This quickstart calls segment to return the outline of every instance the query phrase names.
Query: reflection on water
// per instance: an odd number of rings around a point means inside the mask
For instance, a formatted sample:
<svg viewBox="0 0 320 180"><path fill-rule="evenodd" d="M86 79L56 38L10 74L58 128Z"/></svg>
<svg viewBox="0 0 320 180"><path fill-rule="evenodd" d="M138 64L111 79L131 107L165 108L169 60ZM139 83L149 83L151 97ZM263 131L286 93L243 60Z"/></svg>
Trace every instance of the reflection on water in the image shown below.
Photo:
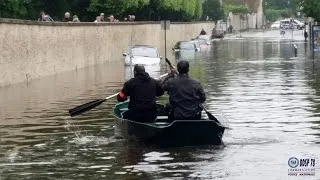
<svg viewBox="0 0 320 180"><path fill-rule="evenodd" d="M207 94L206 107L215 115L220 115L226 118L232 130L228 130L223 138L225 146L220 147L207 146L157 149L137 143L133 143L114 137L114 120L110 113L116 99L109 100L92 110L71 119L66 110L94 99L106 97L120 90L130 71L121 64L109 64L46 78L27 85L22 84L0 89L0 179L167 179L195 178L216 179L260 179L265 176L269 179L290 179L287 174L288 169L287 160L293 156L300 158L315 158L317 162L316 177L305 177L305 179L315 179L319 177L320 111L320 63L311 60L309 51L304 50L310 46L301 41L269 39L244 38L237 40L227 39L214 43L210 53L200 52L197 57L188 58L191 67L190 72L191 76L201 81ZM147 71L156 76L164 73L164 66L159 69ZM295 58L292 48L292 44L298 45L298 54ZM167 97L161 97L161 101L167 101Z"/></svg>

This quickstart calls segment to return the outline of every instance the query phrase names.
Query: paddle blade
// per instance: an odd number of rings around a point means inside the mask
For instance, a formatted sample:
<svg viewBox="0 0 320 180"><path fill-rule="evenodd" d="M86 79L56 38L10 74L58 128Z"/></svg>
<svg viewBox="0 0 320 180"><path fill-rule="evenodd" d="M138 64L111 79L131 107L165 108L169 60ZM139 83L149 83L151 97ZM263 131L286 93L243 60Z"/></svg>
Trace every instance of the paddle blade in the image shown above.
<svg viewBox="0 0 320 180"><path fill-rule="evenodd" d="M107 100L105 99L98 99L100 100L95 100L82 105L81 105L69 110L70 117L71 116L75 116L87 111L88 111L96 107L105 101Z"/></svg>
<svg viewBox="0 0 320 180"><path fill-rule="evenodd" d="M217 121L215 122L220 123L210 112L206 111L206 113L209 119L212 120Z"/></svg>

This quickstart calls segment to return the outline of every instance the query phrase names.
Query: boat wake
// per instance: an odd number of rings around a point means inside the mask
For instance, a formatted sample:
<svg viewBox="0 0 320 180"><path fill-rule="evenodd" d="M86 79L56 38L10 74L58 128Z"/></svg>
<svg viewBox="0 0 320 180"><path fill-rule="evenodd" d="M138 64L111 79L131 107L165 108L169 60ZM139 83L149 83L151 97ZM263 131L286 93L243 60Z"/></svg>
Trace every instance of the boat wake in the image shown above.
<svg viewBox="0 0 320 180"><path fill-rule="evenodd" d="M101 145L105 145L113 143L119 141L119 139L116 139L114 136L110 137L105 137L89 136L84 136L82 137L77 137L70 141L68 142L73 143L79 145L90 144Z"/></svg>
<svg viewBox="0 0 320 180"><path fill-rule="evenodd" d="M75 137L68 143L71 143L79 145L89 144L93 144L97 145L97 144L101 145L105 145L110 144L115 142L120 141L120 139L114 136L108 137L94 136L88 135L88 134L85 130L81 130L78 126L73 126L70 120L66 119L66 123L64 127L69 131L74 133ZM71 127L75 127L73 128L71 130Z"/></svg>
<svg viewBox="0 0 320 180"><path fill-rule="evenodd" d="M226 146L237 146L241 145L239 146L256 145L261 145L270 144L279 143L280 141L276 139L260 138L252 138L248 139L237 139L239 140L233 139L232 141L226 140L224 142Z"/></svg>

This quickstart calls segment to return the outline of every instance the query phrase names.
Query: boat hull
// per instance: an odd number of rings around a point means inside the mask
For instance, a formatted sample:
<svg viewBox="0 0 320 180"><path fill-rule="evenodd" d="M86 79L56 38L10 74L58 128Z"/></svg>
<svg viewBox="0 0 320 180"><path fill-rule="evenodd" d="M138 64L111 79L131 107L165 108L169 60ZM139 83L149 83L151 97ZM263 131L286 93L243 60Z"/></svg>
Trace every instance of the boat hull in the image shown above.
<svg viewBox="0 0 320 180"><path fill-rule="evenodd" d="M211 120L176 120L172 122L166 122L166 116L162 116L164 106L159 104L158 103L159 111L159 115L156 123L141 123L121 118L121 114L124 110L127 102L116 104L114 111L115 121L116 127L115 132L117 137L121 136L123 138L130 140L143 142L143 143L152 145L168 147L179 146L187 146L210 145L222 145L222 139L225 128L221 125Z"/></svg>

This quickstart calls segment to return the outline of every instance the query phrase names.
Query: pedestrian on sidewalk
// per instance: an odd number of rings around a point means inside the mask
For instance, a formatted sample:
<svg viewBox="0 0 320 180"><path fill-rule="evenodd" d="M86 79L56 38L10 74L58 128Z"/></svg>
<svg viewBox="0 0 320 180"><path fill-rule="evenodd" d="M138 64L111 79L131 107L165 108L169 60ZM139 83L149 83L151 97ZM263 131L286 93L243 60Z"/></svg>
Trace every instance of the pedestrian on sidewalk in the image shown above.
<svg viewBox="0 0 320 180"><path fill-rule="evenodd" d="M307 30L306 32L306 28L304 31L304 35L305 41L307 41L308 35Z"/></svg>

